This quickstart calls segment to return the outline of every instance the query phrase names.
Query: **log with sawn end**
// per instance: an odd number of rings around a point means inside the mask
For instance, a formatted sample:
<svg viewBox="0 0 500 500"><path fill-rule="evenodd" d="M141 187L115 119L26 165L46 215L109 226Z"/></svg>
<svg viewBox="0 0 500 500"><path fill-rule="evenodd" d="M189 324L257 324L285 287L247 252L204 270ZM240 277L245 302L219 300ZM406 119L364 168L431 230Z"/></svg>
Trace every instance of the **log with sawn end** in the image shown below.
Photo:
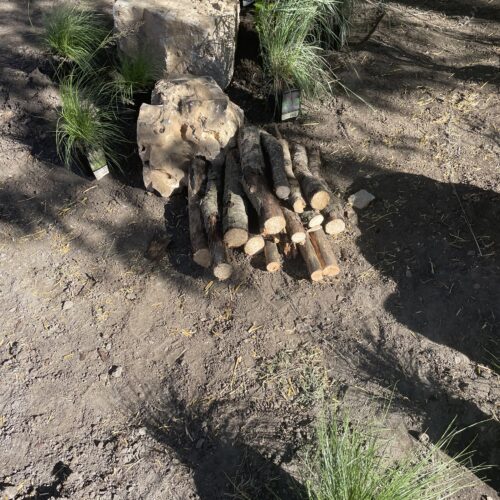
<svg viewBox="0 0 500 500"><path fill-rule="evenodd" d="M281 208L278 201L274 195L269 189L265 176L264 161L260 145L260 137L259 130L255 127L244 127L240 132L239 139L240 158L243 177L242 184L248 198L258 214L261 227L266 235L276 234L280 232L285 228L286 224Z"/></svg>
<svg viewBox="0 0 500 500"><path fill-rule="evenodd" d="M200 207L202 192L206 179L206 162L201 158L197 157L192 160L189 168L188 177L188 207L189 229L192 252L194 262L201 266L206 268L210 267L212 260L203 223Z"/></svg>
<svg viewBox="0 0 500 500"><path fill-rule="evenodd" d="M317 254L323 271L323 275L328 276L335 276L339 274L340 270L338 263L327 237L321 228L320 229L310 234L311 241Z"/></svg>
<svg viewBox="0 0 500 500"><path fill-rule="evenodd" d="M296 177L299 182L306 199L306 200L313 209L320 210L324 209L328 204L330 200L330 196L328 187L323 180L313 175L308 166L308 157L306 148L303 145L295 143L292 149L292 159L293 171Z"/></svg>
<svg viewBox="0 0 500 500"><path fill-rule="evenodd" d="M209 246L212 256L212 267L214 276L221 280L228 279L232 273L232 267L227 261L226 249L222 240L220 229L219 198L219 194L221 187L221 174L222 166L218 163L214 162L209 164L207 179L207 185L205 195L201 203L201 210L208 239Z"/></svg>
<svg viewBox="0 0 500 500"><path fill-rule="evenodd" d="M286 226L287 232L292 242L296 244L303 244L306 238L306 232L302 224L299 216L294 212L282 206L282 210L285 217L286 222Z"/></svg>
<svg viewBox="0 0 500 500"><path fill-rule="evenodd" d="M288 199L290 194L290 187L284 165L285 161L283 148L279 140L267 132L263 130L261 132L261 143L271 171L273 181L274 191L277 197L282 200Z"/></svg>
<svg viewBox="0 0 500 500"><path fill-rule="evenodd" d="M265 246L264 250L266 262L266 269L270 272L274 272L278 271L281 267L281 261L280 254L278 250L277 245L274 241L270 240L265 240Z"/></svg>
<svg viewBox="0 0 500 500"><path fill-rule="evenodd" d="M300 185L293 172L292 161L288 142L284 139L280 138L279 141L283 149L284 161L284 167L290 187L290 191L289 202L293 209L293 211L300 214L305 210L306 202L302 195Z"/></svg>
<svg viewBox="0 0 500 500"><path fill-rule="evenodd" d="M309 168L312 174L323 182L330 195L330 200L327 206L322 211L325 217L325 231L329 234L338 234L344 231L346 226L343 215L343 209L341 200L332 193L328 185L322 176L321 169L321 154L319 148L315 147L310 150L309 155Z"/></svg>
<svg viewBox="0 0 500 500"><path fill-rule="evenodd" d="M322 267L311 241L309 234L308 234L305 241L303 245L298 245L297 247L306 265L309 276L312 281L319 281L323 279L323 274Z"/></svg>
<svg viewBox="0 0 500 500"><path fill-rule="evenodd" d="M223 236L225 244L230 248L234 248L242 246L248 241L248 217L245 205L243 190L241 184L241 170L233 151L229 151L226 156L226 163L224 185L223 210Z"/></svg>

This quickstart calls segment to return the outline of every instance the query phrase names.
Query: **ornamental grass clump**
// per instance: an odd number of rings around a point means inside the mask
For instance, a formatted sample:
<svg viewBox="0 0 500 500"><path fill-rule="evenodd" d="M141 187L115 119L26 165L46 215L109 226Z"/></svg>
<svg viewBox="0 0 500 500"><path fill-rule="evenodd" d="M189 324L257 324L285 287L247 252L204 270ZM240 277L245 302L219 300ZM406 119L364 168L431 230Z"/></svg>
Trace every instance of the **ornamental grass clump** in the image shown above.
<svg viewBox="0 0 500 500"><path fill-rule="evenodd" d="M109 96L101 93L98 88L83 79L72 74L63 80L60 87L61 103L56 129L56 138L57 150L64 164L69 167L73 163L81 163L82 156L87 158L93 172L108 164L120 169L119 145L124 141L121 128L118 122L115 109L108 104L110 100Z"/></svg>
<svg viewBox="0 0 500 500"><path fill-rule="evenodd" d="M340 422L335 419L328 423L323 419L318 427L315 447L304 459L304 473L308 500L439 500L451 497L463 489L473 485L464 468L471 458L472 452L467 449L452 458L443 453L460 431L455 431L449 428L441 439L435 444L428 446L416 446L404 456L391 461L388 451L390 444L382 435L381 430L354 422L345 416ZM473 467L469 469L474 473L484 469L484 467Z"/></svg>
<svg viewBox="0 0 500 500"><path fill-rule="evenodd" d="M68 3L55 6L44 18L44 28L43 41L52 53L63 62L69 62L86 71L90 70L97 53L107 45L112 37L110 30L107 25L105 18L102 14Z"/></svg>
<svg viewBox="0 0 500 500"><path fill-rule="evenodd" d="M136 95L150 91L154 85L155 81L161 78L161 70L155 66L151 59L141 53L135 57L131 57L123 55L116 70L112 73L112 91L114 96L124 104L132 104Z"/></svg>
<svg viewBox="0 0 500 500"><path fill-rule="evenodd" d="M332 76L318 40L313 33L321 11L322 0L282 0L271 2L262 0L256 4L256 25L260 42L264 71L268 77L270 89L276 96L280 93L289 89L298 88L307 96L316 96L329 90L332 80Z"/></svg>

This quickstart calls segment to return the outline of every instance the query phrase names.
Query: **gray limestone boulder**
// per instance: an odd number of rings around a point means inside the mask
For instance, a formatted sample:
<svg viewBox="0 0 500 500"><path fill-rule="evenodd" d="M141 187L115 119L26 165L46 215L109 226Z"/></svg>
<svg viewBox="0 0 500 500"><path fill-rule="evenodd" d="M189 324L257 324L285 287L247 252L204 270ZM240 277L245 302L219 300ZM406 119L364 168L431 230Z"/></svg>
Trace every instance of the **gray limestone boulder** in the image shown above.
<svg viewBox="0 0 500 500"><path fill-rule="evenodd" d="M149 58L156 69L163 70L168 78L189 74L200 76L210 75L224 90L229 84L233 74L237 32L239 20L239 0L116 0L113 10L114 23L120 51L126 56L133 57L140 55Z"/></svg>

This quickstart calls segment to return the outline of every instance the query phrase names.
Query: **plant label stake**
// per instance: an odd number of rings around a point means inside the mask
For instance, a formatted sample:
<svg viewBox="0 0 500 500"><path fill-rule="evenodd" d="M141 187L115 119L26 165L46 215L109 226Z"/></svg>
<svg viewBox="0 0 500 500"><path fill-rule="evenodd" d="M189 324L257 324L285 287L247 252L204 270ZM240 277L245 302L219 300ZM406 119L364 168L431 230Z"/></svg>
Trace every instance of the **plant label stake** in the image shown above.
<svg viewBox="0 0 500 500"><path fill-rule="evenodd" d="M296 89L291 90L283 91L280 97L278 104L280 112L280 117L281 121L284 121L294 119L298 117L300 112L301 104L301 94L300 90Z"/></svg>
<svg viewBox="0 0 500 500"><path fill-rule="evenodd" d="M89 152L88 157L89 163L96 180L100 180L105 176L109 174L109 168L108 168L104 152L100 149L96 149Z"/></svg>

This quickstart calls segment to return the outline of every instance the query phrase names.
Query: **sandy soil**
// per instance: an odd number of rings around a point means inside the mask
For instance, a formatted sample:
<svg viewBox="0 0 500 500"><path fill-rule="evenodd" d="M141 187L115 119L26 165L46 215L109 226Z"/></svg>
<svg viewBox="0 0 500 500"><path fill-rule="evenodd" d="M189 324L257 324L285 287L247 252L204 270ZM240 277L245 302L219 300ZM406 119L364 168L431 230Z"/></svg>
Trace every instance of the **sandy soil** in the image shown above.
<svg viewBox="0 0 500 500"><path fill-rule="evenodd" d="M350 217L347 230L334 246L343 270L339 278L313 286L293 259L280 274L272 275L262 270L262 262L237 257L237 273L230 283L216 283L190 261L184 195L176 196L168 203L140 188L110 178L97 184L62 169L56 157L52 129L59 95L44 72L46 65L36 37L44 2L31 3L31 28L24 0L7 0L0 4L0 439L0 492L8 498L179 498L269 498L273 490L286 499L301 493L297 454L311 438L323 394L355 413L368 406L376 411L390 403L391 418L413 435L425 432L435 442L454 418L459 427L482 422L462 435L454 448L461 449L475 437L476 461L500 465L500 385L492 357L500 353L500 313L499 24L500 8L493 2L402 0L388 3L389 12L372 39L336 57L337 73L347 87L371 105L340 92L323 102L308 103L300 122L281 126L283 135L322 147L326 175L345 197L363 187L378 197L370 207ZM262 119L262 100L255 88L254 63L243 53L230 94L242 104L249 119ZM493 490L479 483L459 498L498 498ZM500 488L496 470L488 474L494 488ZM163 243L165 235L172 238L167 249Z"/></svg>

